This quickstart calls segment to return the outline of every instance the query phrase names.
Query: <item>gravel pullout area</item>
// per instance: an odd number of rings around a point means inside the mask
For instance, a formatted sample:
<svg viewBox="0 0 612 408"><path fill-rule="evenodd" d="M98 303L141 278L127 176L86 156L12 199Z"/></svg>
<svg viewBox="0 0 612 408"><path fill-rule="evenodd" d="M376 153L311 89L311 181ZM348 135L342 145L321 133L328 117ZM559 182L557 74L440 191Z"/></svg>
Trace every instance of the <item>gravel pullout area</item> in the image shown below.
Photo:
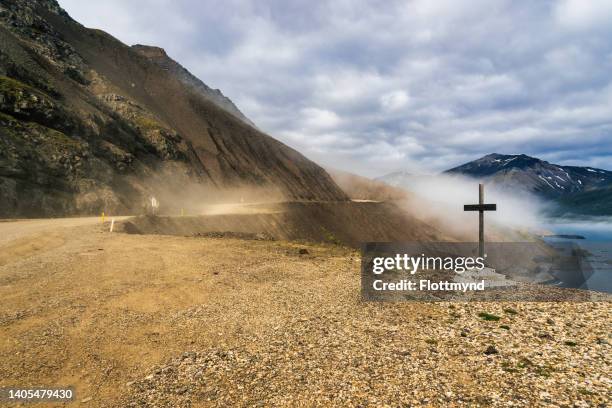
<svg viewBox="0 0 612 408"><path fill-rule="evenodd" d="M74 385L78 399L71 406L103 407L366 406L598 407L610 405L612 312L609 303L363 303L359 293L359 252L342 247L278 241L108 234L108 227L84 226L58 229L46 234L46 242L35 236L0 248L0 356L0 385Z"/></svg>
<svg viewBox="0 0 612 408"><path fill-rule="evenodd" d="M131 407L214 406L557 406L578 407L607 406L610 400L610 378L609 311L606 305L573 305L570 309L556 305L516 305L517 315L502 312L500 305L412 305L422 311L416 316L404 307L359 308L362 314L343 310L323 310L325 315L291 319L262 337L247 336L234 346L185 353L154 369L144 378L130 385L133 393L128 403ZM501 319L494 323L476 316L482 309L501 314ZM583 322L573 322L563 314L584 313Z"/></svg>
<svg viewBox="0 0 612 408"><path fill-rule="evenodd" d="M343 265L332 272L312 271L295 282L275 278L267 289L276 302L266 313L276 318L277 322L258 334L239 335L231 344L200 350L188 350L147 372L145 376L129 385L131 393L125 404L132 407L215 406L512 406L560 406L577 407L606 406L610 400L610 334L611 322L610 303L418 303L375 304L360 302L356 253L347 253L338 262ZM211 319L210 309L201 305L176 316L177 322Z"/></svg>

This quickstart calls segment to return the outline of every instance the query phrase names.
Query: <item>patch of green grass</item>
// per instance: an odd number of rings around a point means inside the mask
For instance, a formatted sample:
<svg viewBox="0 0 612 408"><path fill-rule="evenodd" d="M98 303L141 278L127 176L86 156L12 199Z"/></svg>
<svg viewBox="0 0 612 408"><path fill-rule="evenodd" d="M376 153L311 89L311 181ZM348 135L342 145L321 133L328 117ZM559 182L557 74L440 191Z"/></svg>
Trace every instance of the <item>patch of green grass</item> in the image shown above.
<svg viewBox="0 0 612 408"><path fill-rule="evenodd" d="M518 369L512 366L512 364L506 361L505 361L501 363L502 368L504 371L514 373L519 371Z"/></svg>
<svg viewBox="0 0 612 408"><path fill-rule="evenodd" d="M506 325L500 325L499 327L502 329L506 330L510 330L510 326Z"/></svg>
<svg viewBox="0 0 612 408"><path fill-rule="evenodd" d="M320 227L322 228L322 231L326 241L332 243L336 245L341 245L341 243L332 232L328 230L324 227Z"/></svg>
<svg viewBox="0 0 612 408"><path fill-rule="evenodd" d="M515 315L519 314L517 313L519 312L512 308L504 308L503 311L508 314Z"/></svg>
<svg viewBox="0 0 612 408"><path fill-rule="evenodd" d="M57 130L46 128L47 134L50 138L50 142L54 144L58 147L66 147L73 148L80 147L81 143L78 141Z"/></svg>
<svg viewBox="0 0 612 408"><path fill-rule="evenodd" d="M540 376L545 377L550 377L551 374L549 369L546 367L542 367L538 366L534 369L534 373Z"/></svg>
<svg viewBox="0 0 612 408"><path fill-rule="evenodd" d="M27 90L32 92L36 91L32 87L15 79L4 76L0 76L0 92L9 95L14 96L17 92Z"/></svg>
<svg viewBox="0 0 612 408"><path fill-rule="evenodd" d="M15 122L16 120L15 118L10 115L6 114L2 112L0 112L0 121L5 122Z"/></svg>
<svg viewBox="0 0 612 408"><path fill-rule="evenodd" d="M573 347L577 346L577 343L573 341L564 341L564 344L568 346Z"/></svg>
<svg viewBox="0 0 612 408"><path fill-rule="evenodd" d="M155 120L144 116L137 116L132 119L132 120L136 125L144 130L154 130L162 128L161 124Z"/></svg>
<svg viewBox="0 0 612 408"><path fill-rule="evenodd" d="M595 393L586 389L587 388L579 387L578 390L579 393L583 395L587 395L590 396L595 395Z"/></svg>
<svg viewBox="0 0 612 408"><path fill-rule="evenodd" d="M499 321L501 318L498 316L486 312L482 312L477 315L480 317L480 318L486 321Z"/></svg>
<svg viewBox="0 0 612 408"><path fill-rule="evenodd" d="M9 95L14 95L19 91L23 91L25 90L32 93L44 94L48 96L57 96L59 95L56 89L48 82L41 77L34 78L30 78L28 84L17 79L6 76L0 75L0 92Z"/></svg>
<svg viewBox="0 0 612 408"><path fill-rule="evenodd" d="M437 340L430 338L429 338L424 341L428 344L432 344L433 345L437 344Z"/></svg>
<svg viewBox="0 0 612 408"><path fill-rule="evenodd" d="M517 363L517 367L522 368L533 366L533 364L530 359L525 358L521 358L521 360Z"/></svg>
<svg viewBox="0 0 612 408"><path fill-rule="evenodd" d="M544 365L542 366L534 363L527 358L523 357L518 362L515 367L508 363L502 363L502 370L510 372L516 372L522 369L528 370L539 376L544 377L550 377L551 373L555 371L555 368L549 365Z"/></svg>
<svg viewBox="0 0 612 408"><path fill-rule="evenodd" d="M546 365L540 366L535 366L534 373L540 376L545 377L550 377L551 373L557 370L552 366L547 364Z"/></svg>

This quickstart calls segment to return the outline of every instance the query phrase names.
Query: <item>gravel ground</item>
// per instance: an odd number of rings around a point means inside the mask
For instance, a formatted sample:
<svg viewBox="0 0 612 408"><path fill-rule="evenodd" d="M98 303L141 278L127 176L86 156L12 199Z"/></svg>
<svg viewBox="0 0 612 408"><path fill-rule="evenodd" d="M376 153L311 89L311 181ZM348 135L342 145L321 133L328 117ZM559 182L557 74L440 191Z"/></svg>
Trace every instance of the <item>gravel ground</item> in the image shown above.
<svg viewBox="0 0 612 408"><path fill-rule="evenodd" d="M260 333L239 335L229 344L204 350L189 350L152 369L142 378L129 384L130 395L125 402L130 407L217 406L602 406L609 404L611 387L610 370L610 303L364 303L359 299L358 254L349 251L337 258L334 273L316 266L298 279L271 278L267 291L273 302L264 313L274 317L276 322ZM201 305L177 316L178 321L211 320L210 309ZM292 268L290 263L270 267Z"/></svg>
<svg viewBox="0 0 612 408"><path fill-rule="evenodd" d="M86 226L56 231L45 248L23 241L17 246L1 247L0 282L0 385L75 385L77 396L74 406L105 407L312 406L562 406L575 407L609 406L612 386L610 369L612 314L609 302L587 303L363 303L359 295L359 255L355 251L337 246L223 238L110 235L100 228Z"/></svg>
<svg viewBox="0 0 612 408"><path fill-rule="evenodd" d="M132 393L128 401L131 407L152 406L412 406L607 406L610 400L610 307L604 304L586 305L533 304L511 305L477 304L459 304L372 306L342 301L302 307L298 316L292 317L260 336L245 336L231 346L186 352L151 370L144 378L130 385ZM488 321L479 316L483 311L499 317L499 321Z"/></svg>

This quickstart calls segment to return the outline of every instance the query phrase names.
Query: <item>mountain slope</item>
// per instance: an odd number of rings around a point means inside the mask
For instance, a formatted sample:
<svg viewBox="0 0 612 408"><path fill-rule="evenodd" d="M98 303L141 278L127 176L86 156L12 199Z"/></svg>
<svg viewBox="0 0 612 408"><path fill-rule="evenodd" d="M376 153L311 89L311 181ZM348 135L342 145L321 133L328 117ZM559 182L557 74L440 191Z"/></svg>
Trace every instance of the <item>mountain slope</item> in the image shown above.
<svg viewBox="0 0 612 408"><path fill-rule="evenodd" d="M558 200L558 206L555 210L556 215L566 215L577 214L598 216L601 215L612 215L612 186L609 186L578 193L570 194L566 196L562 197Z"/></svg>
<svg viewBox="0 0 612 408"><path fill-rule="evenodd" d="M378 180L374 180L339 170L331 169L326 169L333 179L351 199L356 200L388 201L401 200L405 200L411 196L407 191Z"/></svg>
<svg viewBox="0 0 612 408"><path fill-rule="evenodd" d="M165 50L159 47L137 44L132 46L135 51L144 56L155 63L178 79L183 83L194 88L206 98L221 108L227 111L251 126L255 127L255 124L244 115L230 99L225 96L219 89L213 89L208 86L182 66L166 54Z"/></svg>
<svg viewBox="0 0 612 408"><path fill-rule="evenodd" d="M503 155L494 153L446 171L445 174L457 174L483 180L501 187L509 189L520 189L529 191L548 198L557 198L572 194L579 193L601 188L612 184L612 172L605 170L587 167L565 166L558 165L525 155Z"/></svg>
<svg viewBox="0 0 612 408"><path fill-rule="evenodd" d="M194 192L212 197L225 190L248 187L274 192L289 199L318 200L347 200L346 196L325 171L296 151L256 129L220 107L177 73L164 68L150 58L101 31L86 28L70 18L54 0L9 0L0 6L0 216L34 216L87 213L105 210L112 213L140 210L149 195L161 197L162 203L193 198Z"/></svg>

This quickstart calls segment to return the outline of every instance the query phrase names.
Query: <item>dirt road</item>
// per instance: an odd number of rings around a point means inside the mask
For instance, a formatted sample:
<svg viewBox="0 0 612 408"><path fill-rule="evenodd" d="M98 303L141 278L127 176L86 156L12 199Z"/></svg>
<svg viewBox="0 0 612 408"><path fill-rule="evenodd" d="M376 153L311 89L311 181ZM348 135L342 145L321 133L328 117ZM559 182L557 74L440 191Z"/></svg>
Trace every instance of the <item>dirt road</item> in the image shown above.
<svg viewBox="0 0 612 408"><path fill-rule="evenodd" d="M0 244L0 386L74 386L78 397L70 406L113 407L304 406L364 406L399 405L460 406L557 405L594 406L609 402L612 312L608 303L522 304L366 304L359 299L359 255L353 250L332 245L300 245L289 242L110 234L107 226L80 219L76 221L27 222L21 225L5 225L13 238ZM498 321L479 318L481 311L500 317Z"/></svg>
<svg viewBox="0 0 612 408"><path fill-rule="evenodd" d="M98 224L102 222L101 217L78 217L74 218L35 219L9 220L11 219L0 219L0 246L6 245L9 242L24 237L30 236L35 234L39 235L49 231L57 230L63 228ZM131 217L125 216L117 216L111 218L117 221L124 220ZM106 217L106 221L111 221L110 217Z"/></svg>

